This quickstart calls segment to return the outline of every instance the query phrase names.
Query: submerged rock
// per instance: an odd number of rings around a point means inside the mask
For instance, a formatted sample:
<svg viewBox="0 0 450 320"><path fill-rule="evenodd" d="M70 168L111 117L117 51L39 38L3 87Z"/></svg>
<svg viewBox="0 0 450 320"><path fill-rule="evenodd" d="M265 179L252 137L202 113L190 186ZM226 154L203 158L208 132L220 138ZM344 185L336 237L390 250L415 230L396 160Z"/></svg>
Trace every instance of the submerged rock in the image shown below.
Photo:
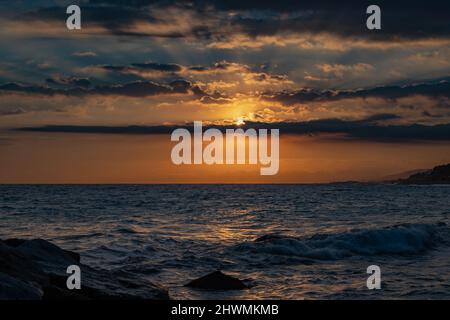
<svg viewBox="0 0 450 320"><path fill-rule="evenodd" d="M42 299L46 300L63 299L169 299L167 291L150 282L143 280L136 275L129 273L123 273L118 274L112 271L95 269L81 263L79 254L70 251L64 250L49 242L41 239L28 240L16 239L0 241L0 299L28 299L37 300ZM66 270L69 265L78 265L81 270L81 290L68 290L66 286L67 275Z"/></svg>
<svg viewBox="0 0 450 320"><path fill-rule="evenodd" d="M220 271L216 271L209 274L194 280L193 280L184 286L193 288L209 290L239 290L246 289L249 287L239 279L225 274Z"/></svg>
<svg viewBox="0 0 450 320"><path fill-rule="evenodd" d="M283 239L287 237L282 235L276 234L268 234L257 238L257 239L253 240L256 242L261 242L271 240Z"/></svg>

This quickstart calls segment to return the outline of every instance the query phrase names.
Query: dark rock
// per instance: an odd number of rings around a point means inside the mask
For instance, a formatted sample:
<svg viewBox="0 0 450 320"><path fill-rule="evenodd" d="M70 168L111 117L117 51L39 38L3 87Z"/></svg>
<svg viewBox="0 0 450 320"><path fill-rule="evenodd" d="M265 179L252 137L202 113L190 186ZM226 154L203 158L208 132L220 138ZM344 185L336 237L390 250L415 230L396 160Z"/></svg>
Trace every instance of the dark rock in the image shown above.
<svg viewBox="0 0 450 320"><path fill-rule="evenodd" d="M48 286L43 288L44 291L42 299L45 300L85 300L92 299L92 297L89 297L84 294L80 293L78 293L78 290L66 290L60 287L54 286Z"/></svg>
<svg viewBox="0 0 450 320"><path fill-rule="evenodd" d="M0 241L0 273L2 273L18 279L20 279L26 282L35 282L39 284L44 284L48 282L48 275L43 272L39 265L33 260L12 248L4 244L4 242Z"/></svg>
<svg viewBox="0 0 450 320"><path fill-rule="evenodd" d="M27 281L25 281L15 278L3 273L0 273L0 300L40 300L43 296L43 292L41 288L37 285Z"/></svg>
<svg viewBox="0 0 450 320"><path fill-rule="evenodd" d="M69 257L79 263L81 258L78 253L71 251L62 249L54 245L47 241L40 239L29 240L19 239L13 238L15 239L8 239L3 242L11 247L15 247L15 248L19 247L23 245L24 249L35 246L39 246L44 247L44 251L49 251L52 249L58 251L58 255L68 255Z"/></svg>
<svg viewBox="0 0 450 320"><path fill-rule="evenodd" d="M240 279L225 274L220 271L216 271L197 279L193 280L184 286L193 288L209 290L238 290L247 289L248 287Z"/></svg>
<svg viewBox="0 0 450 320"><path fill-rule="evenodd" d="M167 291L131 273L116 274L112 271L96 269L80 263L80 255L70 251L64 250L49 242L41 239L28 240L16 239L0 241L0 299L122 299L169 299ZM66 270L69 265L78 265L81 270L81 290L68 290L66 286L67 275Z"/></svg>
<svg viewBox="0 0 450 320"><path fill-rule="evenodd" d="M8 239L3 241L5 244L11 247L16 247L24 243L27 240L13 238L12 239Z"/></svg>
<svg viewBox="0 0 450 320"><path fill-rule="evenodd" d="M44 270L44 271L65 274L68 266L76 264L79 264L79 257L77 258L72 252L72 254L45 240L41 239L34 239L26 241L15 247L16 251L30 258L38 263Z"/></svg>

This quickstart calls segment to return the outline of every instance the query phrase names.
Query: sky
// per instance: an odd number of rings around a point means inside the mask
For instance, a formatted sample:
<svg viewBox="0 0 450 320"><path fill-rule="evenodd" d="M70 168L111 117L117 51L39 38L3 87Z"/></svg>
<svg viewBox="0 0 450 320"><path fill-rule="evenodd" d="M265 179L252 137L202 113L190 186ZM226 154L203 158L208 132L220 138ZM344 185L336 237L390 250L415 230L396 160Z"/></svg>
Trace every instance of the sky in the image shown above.
<svg viewBox="0 0 450 320"><path fill-rule="evenodd" d="M389 175L450 162L450 25L448 21L450 3L443 1L376 1L381 9L381 30L368 30L366 8L373 3L365 1L160 1L156 0L0 1L0 183L307 183L355 180L379 180ZM259 176L259 166L250 165L174 166L170 159L171 148L170 131L179 126L188 126L194 121L202 121L207 125L222 128L245 122L244 128L257 127L280 129L280 172L274 176ZM72 3L81 7L81 30L68 30L66 9Z"/></svg>

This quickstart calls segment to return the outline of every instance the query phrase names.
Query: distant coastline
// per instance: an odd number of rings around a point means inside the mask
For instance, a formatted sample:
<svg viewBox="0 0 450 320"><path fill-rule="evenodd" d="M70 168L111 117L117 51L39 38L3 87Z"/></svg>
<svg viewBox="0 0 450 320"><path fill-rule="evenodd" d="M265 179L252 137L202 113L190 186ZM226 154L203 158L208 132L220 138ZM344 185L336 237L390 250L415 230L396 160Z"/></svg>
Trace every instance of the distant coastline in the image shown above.
<svg viewBox="0 0 450 320"><path fill-rule="evenodd" d="M389 181L391 182L403 184L450 184L450 164L443 165L437 166L432 169L423 171L421 169L419 172L415 173L404 179L400 179Z"/></svg>

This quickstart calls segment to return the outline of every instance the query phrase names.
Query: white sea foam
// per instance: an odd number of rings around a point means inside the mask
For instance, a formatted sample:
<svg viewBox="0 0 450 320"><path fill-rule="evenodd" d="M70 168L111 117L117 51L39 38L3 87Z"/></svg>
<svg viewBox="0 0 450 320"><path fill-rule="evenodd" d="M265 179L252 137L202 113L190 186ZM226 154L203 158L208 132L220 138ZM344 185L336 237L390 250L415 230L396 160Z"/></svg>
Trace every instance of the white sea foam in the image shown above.
<svg viewBox="0 0 450 320"><path fill-rule="evenodd" d="M444 225L408 224L378 229L357 230L344 233L332 234L319 234L309 238L299 237L285 237L278 235L267 235L257 239L255 242L248 242L237 246L237 250L250 251L256 253L263 253L279 255L290 255L321 260L333 260L358 255L399 255L418 254L427 250L438 244L441 238L439 229L448 228Z"/></svg>

